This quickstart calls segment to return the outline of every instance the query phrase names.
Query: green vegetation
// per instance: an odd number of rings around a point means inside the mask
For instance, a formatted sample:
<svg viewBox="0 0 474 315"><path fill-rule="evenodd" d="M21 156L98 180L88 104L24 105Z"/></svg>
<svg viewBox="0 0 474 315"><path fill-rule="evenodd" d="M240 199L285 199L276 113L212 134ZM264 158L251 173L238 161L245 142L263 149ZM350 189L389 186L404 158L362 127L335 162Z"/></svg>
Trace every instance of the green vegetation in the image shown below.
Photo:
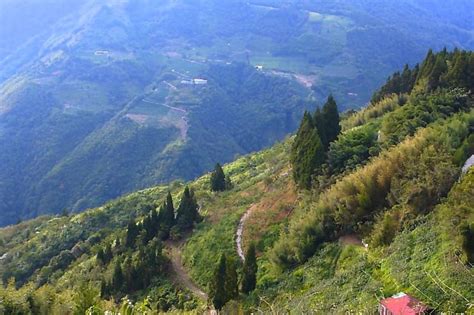
<svg viewBox="0 0 474 315"><path fill-rule="evenodd" d="M325 154L323 145L320 137L318 134L318 130L314 125L311 115L305 111L302 121L295 138L293 145L291 158L293 166L293 176L297 184L302 188L307 188L311 187L312 177L323 163Z"/></svg>
<svg viewBox="0 0 474 315"><path fill-rule="evenodd" d="M292 150L291 161L293 168L293 176L295 181L300 188L308 189L312 186L313 178L322 172L322 166L327 158L327 150L329 146L338 136L340 132L339 115L336 103L331 94L321 110L318 107L313 118L308 112L305 112L293 144Z"/></svg>
<svg viewBox="0 0 474 315"><path fill-rule="evenodd" d="M419 68L416 83L410 91L390 92L360 112L341 118L344 131L331 141L325 151L318 129L324 110L315 115L305 114L297 135L266 150L242 157L222 167L222 174L232 178L232 187L218 193L210 192L211 172L187 184L177 182L137 192L80 214L38 218L0 229L0 271L4 285L0 287L1 310L7 313L71 314L75 311L114 312L203 312L208 306L174 277L174 253L178 251L185 270L196 284L209 294L209 302L224 312L268 312L317 313L374 312L380 299L402 291L414 296L439 312L469 312L474 298L473 279L474 169L461 174L461 167L472 152L472 132L474 124L472 92L442 79L430 81L431 73L425 72L424 62ZM322 158L319 166L304 174L309 180L309 189L300 189L290 173L295 170L295 152L306 158L302 142L316 140ZM429 57L439 62L465 52L442 52ZM451 76L450 82L466 82L467 72L458 71L459 76ZM236 241L246 254L242 263L236 249ZM446 62L445 70L438 77L445 78L453 62ZM181 200L176 210L172 200Z"/></svg>
<svg viewBox="0 0 474 315"><path fill-rule="evenodd" d="M256 286L256 275L258 270L255 244L251 243L246 253L244 262L243 267L242 288L242 292L247 294L254 290Z"/></svg>
<svg viewBox="0 0 474 315"><path fill-rule="evenodd" d="M229 189L233 186L231 182L230 177L226 176L220 164L218 163L217 163L214 170L211 175L210 180L211 191L217 192L227 190L225 189Z"/></svg>
<svg viewBox="0 0 474 315"><path fill-rule="evenodd" d="M215 308L219 310L229 301L237 297L238 295L238 283L236 267L234 262L226 257L223 253L220 258L214 274L214 276L209 289L212 302Z"/></svg>

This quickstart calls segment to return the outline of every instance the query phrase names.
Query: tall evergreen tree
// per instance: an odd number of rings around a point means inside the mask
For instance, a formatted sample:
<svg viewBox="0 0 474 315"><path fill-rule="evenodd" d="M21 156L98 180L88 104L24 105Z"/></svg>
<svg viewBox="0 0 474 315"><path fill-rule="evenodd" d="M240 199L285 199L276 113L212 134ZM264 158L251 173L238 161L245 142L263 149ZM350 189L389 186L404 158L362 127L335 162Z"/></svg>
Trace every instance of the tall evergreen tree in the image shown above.
<svg viewBox="0 0 474 315"><path fill-rule="evenodd" d="M112 248L110 243L108 243L105 248L104 255L104 262L107 264L112 260L113 256Z"/></svg>
<svg viewBox="0 0 474 315"><path fill-rule="evenodd" d="M177 215L176 220L179 228L183 229L187 229L193 226L194 222L198 221L200 217L198 211L198 206L193 192L186 186L181 199L180 204L177 210Z"/></svg>
<svg viewBox="0 0 474 315"><path fill-rule="evenodd" d="M251 243L246 253L243 268L242 291L242 292L247 294L255 289L256 285L256 275L258 268L256 258L256 253L255 244Z"/></svg>
<svg viewBox="0 0 474 315"><path fill-rule="evenodd" d="M312 177L325 160L325 152L316 128L313 123L313 119L309 113L305 112L301 123L293 144L291 152L291 161L293 168L293 176L296 183L300 188L310 188Z"/></svg>
<svg viewBox="0 0 474 315"><path fill-rule="evenodd" d="M321 139L325 148L328 148L330 143L336 140L341 130L340 123L340 119L338 110L337 105L332 95L329 95L327 101L324 105L322 109L323 124L324 132L325 137ZM318 128L319 131L319 125Z"/></svg>
<svg viewBox="0 0 474 315"><path fill-rule="evenodd" d="M163 231L166 235L167 236L171 227L175 225L175 211L173 203L173 200L170 192L168 192L166 200L163 206L161 207L159 215L159 220L161 224L161 227Z"/></svg>
<svg viewBox="0 0 474 315"><path fill-rule="evenodd" d="M211 190L216 192L218 191L222 191L226 190L226 177L224 172L220 164L218 163L217 163L213 172L212 173L210 178Z"/></svg>
<svg viewBox="0 0 474 315"><path fill-rule="evenodd" d="M222 254L219 260L218 266L214 272L214 275L209 287L211 301L216 309L219 310L224 306L227 301L227 295L225 290L226 274L226 259L225 254Z"/></svg>
<svg viewBox="0 0 474 315"><path fill-rule="evenodd" d="M96 256L97 261L102 265L106 264L105 254L103 249L101 248L100 248Z"/></svg>
<svg viewBox="0 0 474 315"><path fill-rule="evenodd" d="M227 300L231 300L237 298L238 296L238 279L237 268L236 264L234 260L228 257L226 259L226 274L225 289L227 296Z"/></svg>
<svg viewBox="0 0 474 315"><path fill-rule="evenodd" d="M313 118L313 122L314 126L316 129L321 141L323 144L327 143L326 129L325 122L325 118L322 111L320 107L318 106L314 114Z"/></svg>
<svg viewBox="0 0 474 315"><path fill-rule="evenodd" d="M135 246L135 242L137 237L139 234L139 229L134 221L132 221L134 220L130 221L127 227L127 231L125 243L125 246L132 248Z"/></svg>
<svg viewBox="0 0 474 315"><path fill-rule="evenodd" d="M112 286L115 291L119 291L121 290L124 283L124 277L121 265L119 260L117 258L117 260L115 264L113 273L112 278Z"/></svg>

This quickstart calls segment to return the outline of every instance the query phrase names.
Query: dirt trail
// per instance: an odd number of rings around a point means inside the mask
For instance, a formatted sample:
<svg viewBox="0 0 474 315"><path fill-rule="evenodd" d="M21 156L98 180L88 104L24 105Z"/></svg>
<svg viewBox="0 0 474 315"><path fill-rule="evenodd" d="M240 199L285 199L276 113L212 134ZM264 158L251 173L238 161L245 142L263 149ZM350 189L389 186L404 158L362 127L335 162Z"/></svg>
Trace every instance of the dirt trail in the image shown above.
<svg viewBox="0 0 474 315"><path fill-rule="evenodd" d="M143 102L149 103L151 104L163 106L173 110L182 112L186 114L187 114L187 111L181 108L171 106L166 104L154 102L147 99L143 99Z"/></svg>
<svg viewBox="0 0 474 315"><path fill-rule="evenodd" d="M185 241L166 241L165 244L171 260L171 265L173 272L172 278L174 282L178 285L191 291L195 296L204 301L207 302L208 296L204 291L195 284L189 276L182 262L181 255L181 247Z"/></svg>
<svg viewBox="0 0 474 315"><path fill-rule="evenodd" d="M148 103L156 105L163 106L175 111L179 111L179 112L184 114L180 119L175 125L180 131L180 135L182 140L186 140L188 129L189 131L189 126L187 116L188 112L184 109L176 107L171 106L163 103L157 103L147 99L143 99L142 101Z"/></svg>
<svg viewBox="0 0 474 315"><path fill-rule="evenodd" d="M363 247L367 250L368 248L368 244L367 244L356 234L347 234L340 237L339 238L338 242L342 245L353 245Z"/></svg>
<svg viewBox="0 0 474 315"><path fill-rule="evenodd" d="M236 233L236 240L237 252L241 260L244 261L245 259L245 255L243 251L243 231L245 223L245 222L249 217L254 209L253 205L252 207L248 208L240 220L238 226Z"/></svg>

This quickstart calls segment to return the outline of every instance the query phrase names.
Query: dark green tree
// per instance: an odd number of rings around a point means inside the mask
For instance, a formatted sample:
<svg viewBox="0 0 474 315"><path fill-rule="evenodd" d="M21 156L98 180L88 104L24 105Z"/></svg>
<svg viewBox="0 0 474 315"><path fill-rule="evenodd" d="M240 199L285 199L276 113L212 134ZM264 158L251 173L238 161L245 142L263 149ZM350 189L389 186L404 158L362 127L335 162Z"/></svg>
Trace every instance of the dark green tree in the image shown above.
<svg viewBox="0 0 474 315"><path fill-rule="evenodd" d="M305 112L293 144L290 157L293 168L293 176L296 183L300 188L310 189L311 185L312 177L324 162L325 158L325 151L313 122L313 119L309 113Z"/></svg>
<svg viewBox="0 0 474 315"><path fill-rule="evenodd" d="M137 237L138 236L140 231L135 222L133 221L134 220L130 221L127 227L127 232L126 236L125 245L127 247L132 248L135 246L135 242Z"/></svg>
<svg viewBox="0 0 474 315"><path fill-rule="evenodd" d="M256 276L258 268L256 258L256 253L255 244L251 243L246 253L243 267L242 290L243 293L247 294L255 289L256 285Z"/></svg>
<svg viewBox="0 0 474 315"><path fill-rule="evenodd" d="M320 107L318 106L314 114L313 119L314 119L313 123L321 140L323 144L327 143L326 128L325 123L325 119Z"/></svg>
<svg viewBox="0 0 474 315"><path fill-rule="evenodd" d="M238 279L237 268L236 264L234 260L228 257L226 259L226 274L225 289L227 296L227 300L231 300L237 298L238 296Z"/></svg>
<svg viewBox="0 0 474 315"><path fill-rule="evenodd" d="M474 265L474 225L465 225L461 227L461 235L463 236L463 240L462 247L465 253L467 259L467 263L472 265L473 263Z"/></svg>
<svg viewBox="0 0 474 315"><path fill-rule="evenodd" d="M97 253L96 258L99 263L99 264L104 265L106 264L106 260L104 251L101 247Z"/></svg>
<svg viewBox="0 0 474 315"><path fill-rule="evenodd" d="M103 298L108 298L110 294L110 290L109 285L106 281L105 279L101 279L100 290L100 296Z"/></svg>
<svg viewBox="0 0 474 315"><path fill-rule="evenodd" d="M209 287L210 294L210 298L215 308L219 310L224 306L227 301L227 294L225 290L226 274L226 258L225 254L221 254L217 268L215 269L213 278L210 284L210 289Z"/></svg>
<svg viewBox="0 0 474 315"><path fill-rule="evenodd" d="M318 124L317 127L321 136L321 129L325 130L324 131L324 138L321 138L323 144L326 149L328 148L330 143L336 140L341 130L340 123L340 119L338 110L337 105L332 95L329 95L327 101L324 105L322 109L322 115L323 125L320 129Z"/></svg>
<svg viewBox="0 0 474 315"><path fill-rule="evenodd" d="M104 260L105 264L107 264L112 260L113 256L112 248L110 243L108 243L105 248L104 255Z"/></svg>
<svg viewBox="0 0 474 315"><path fill-rule="evenodd" d="M218 191L222 191L226 190L226 177L224 172L220 164L218 163L217 163L214 170L211 174L210 181L211 186L211 190L216 192Z"/></svg>
<svg viewBox="0 0 474 315"><path fill-rule="evenodd" d="M116 263L115 264L113 273L112 278L112 286L115 291L119 291L121 290L124 283L124 277L121 265L119 260L117 259Z"/></svg>
<svg viewBox="0 0 474 315"><path fill-rule="evenodd" d="M177 210L177 215L176 220L178 225L180 229L188 229L192 227L194 223L200 220L200 217L198 211L198 206L196 200L194 196L194 192L186 186L183 193L179 206Z"/></svg>
<svg viewBox="0 0 474 315"><path fill-rule="evenodd" d="M161 208L159 214L159 220L161 227L162 230L165 235L165 238L167 238L169 234L170 229L175 225L175 211L173 203L173 200L170 192L168 192L166 200L164 204Z"/></svg>

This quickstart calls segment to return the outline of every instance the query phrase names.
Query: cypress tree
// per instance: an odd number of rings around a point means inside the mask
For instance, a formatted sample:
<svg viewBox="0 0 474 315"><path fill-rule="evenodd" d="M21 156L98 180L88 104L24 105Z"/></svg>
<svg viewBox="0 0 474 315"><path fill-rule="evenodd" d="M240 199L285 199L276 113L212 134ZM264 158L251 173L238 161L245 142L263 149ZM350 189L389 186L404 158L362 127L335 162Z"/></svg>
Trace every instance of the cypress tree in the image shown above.
<svg viewBox="0 0 474 315"><path fill-rule="evenodd" d="M168 235L171 228L171 227L175 225L175 211L173 203L173 200L170 192L168 192L166 200L163 206L161 207L159 215L159 220L161 224L162 229L166 236Z"/></svg>
<svg viewBox="0 0 474 315"><path fill-rule="evenodd" d="M96 256L97 261L101 264L103 265L106 264L106 260L104 250L101 248L100 248Z"/></svg>
<svg viewBox="0 0 474 315"><path fill-rule="evenodd" d="M180 204L177 210L177 217L176 219L177 223L181 229L186 229L191 228L194 222L198 221L199 217L198 210L198 206L194 196L194 192L193 192L186 186L181 199Z"/></svg>
<svg viewBox="0 0 474 315"><path fill-rule="evenodd" d="M219 191L224 191L226 188L226 178L223 170L220 164L218 163L217 163L213 172L212 173L210 178L211 190L216 192Z"/></svg>
<svg viewBox="0 0 474 315"><path fill-rule="evenodd" d="M127 231L125 245L127 247L132 248L135 246L135 242L137 237L139 234L139 229L134 221L132 221L134 220L130 221L127 227Z"/></svg>
<svg viewBox="0 0 474 315"><path fill-rule="evenodd" d="M112 277L112 287L113 287L115 291L120 291L122 288L124 282L124 278L122 269L119 260L117 260L115 264L115 265Z"/></svg>
<svg viewBox="0 0 474 315"><path fill-rule="evenodd" d="M105 279L102 278L101 280L100 289L100 295L102 298L106 298L109 297L110 293L110 289L109 286L105 280Z"/></svg>
<svg viewBox="0 0 474 315"><path fill-rule="evenodd" d="M243 293L247 294L255 289L256 285L256 275L258 268L256 259L256 255L255 244L251 243L246 253L243 268L242 291Z"/></svg>
<svg viewBox="0 0 474 315"><path fill-rule="evenodd" d="M313 123L321 140L323 144L327 143L326 129L325 122L325 118L319 106L318 106L314 114L313 119Z"/></svg>
<svg viewBox="0 0 474 315"><path fill-rule="evenodd" d="M226 258L226 274L225 289L227 296L227 301L238 297L238 280L237 269L236 264L234 260L230 258Z"/></svg>
<svg viewBox="0 0 474 315"><path fill-rule="evenodd" d="M329 95L327 101L324 105L322 109L323 123L325 137L321 139L325 148L328 148L330 143L336 140L341 130L340 123L340 119L338 110L337 105L332 95Z"/></svg>
<svg viewBox="0 0 474 315"><path fill-rule="evenodd" d="M436 58L431 48L429 50L422 64L419 73L418 71L417 82L419 79L428 77L432 70L436 61Z"/></svg>
<svg viewBox="0 0 474 315"><path fill-rule="evenodd" d="M213 278L210 285L210 297L213 304L216 309L219 310L224 306L227 301L227 295L225 290L226 270L226 258L224 254L222 254L219 260L218 266L215 270Z"/></svg>
<svg viewBox="0 0 474 315"><path fill-rule="evenodd" d="M436 56L435 61L435 62L430 73L428 77L428 89L430 90L434 90L438 87L439 87L442 82L440 80L443 73L447 72L447 66L445 58L445 56L441 53Z"/></svg>
<svg viewBox="0 0 474 315"><path fill-rule="evenodd" d="M325 152L316 128L314 126L312 116L307 112L305 112L301 123L293 144L291 152L291 161L293 168L293 176L296 183L299 187L307 189L311 187L311 181L312 177L325 160Z"/></svg>
<svg viewBox="0 0 474 315"><path fill-rule="evenodd" d="M104 261L106 264L110 262L113 257L113 253L112 250L111 245L109 242L106 246L104 253Z"/></svg>

